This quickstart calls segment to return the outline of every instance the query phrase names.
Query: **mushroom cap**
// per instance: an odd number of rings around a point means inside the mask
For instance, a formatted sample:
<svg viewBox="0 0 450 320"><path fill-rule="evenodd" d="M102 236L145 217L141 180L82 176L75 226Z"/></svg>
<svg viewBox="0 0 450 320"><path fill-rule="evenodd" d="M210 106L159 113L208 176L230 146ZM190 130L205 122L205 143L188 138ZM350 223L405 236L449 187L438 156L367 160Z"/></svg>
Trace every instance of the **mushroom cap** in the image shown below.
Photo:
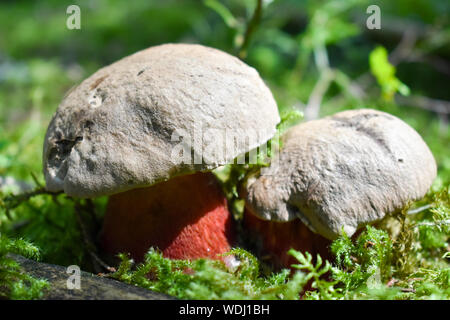
<svg viewBox="0 0 450 320"><path fill-rule="evenodd" d="M48 128L45 139L43 156L44 170L47 188L52 191L63 191L70 196L83 197L92 197L117 193L139 187L147 187L175 176L213 169L224 164L266 142L275 134L279 118L276 102L256 70L227 53L200 45L186 44L165 44L140 51L99 70L67 94L61 103Z"/></svg>
<svg viewBox="0 0 450 320"><path fill-rule="evenodd" d="M436 175L437 168L433 155L419 134L403 121L387 113L368 109L362 109L341 112L329 117L300 124L292 128L282 137L283 148L278 157L269 167L262 170L260 176L248 179L245 192L247 209L262 219L284 222L299 218L313 231L329 239L336 239L343 231L350 236L361 226L381 219L388 213L393 212L404 207L408 201L422 198L430 187Z"/></svg>

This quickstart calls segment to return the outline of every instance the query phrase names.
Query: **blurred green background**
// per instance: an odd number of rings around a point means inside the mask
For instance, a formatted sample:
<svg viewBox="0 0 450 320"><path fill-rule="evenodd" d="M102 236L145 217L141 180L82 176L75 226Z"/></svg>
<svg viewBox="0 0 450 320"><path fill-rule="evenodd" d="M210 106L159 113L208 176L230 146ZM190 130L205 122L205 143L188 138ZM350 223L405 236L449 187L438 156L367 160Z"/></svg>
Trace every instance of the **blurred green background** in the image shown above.
<svg viewBox="0 0 450 320"><path fill-rule="evenodd" d="M450 93L450 31L449 22L450 2L438 0L357 1L308 1L288 0L262 1L261 15L253 27L248 43L242 48L247 28L258 4L258 0L206 0L160 1L84 0L78 1L49 0L45 1L1 1L0 6L0 176L11 176L17 179L31 181L30 171L41 177L41 152L46 126L65 93L99 68L137 51L158 44L170 42L198 43L218 48L241 57L244 61L257 69L273 92L281 110L290 109L304 110L309 107L315 116L315 108L320 105L320 117L344 109L370 107L387 111L400 117L414 127L424 138L434 153L439 166L439 177L435 184L438 189L450 181L450 135L448 124ZM381 74L386 79L376 79L370 69L369 55L378 45L386 48L391 62L396 68L395 74ZM69 30L66 26L67 6L77 4L81 10L81 30ZM381 30L369 30L366 26L367 6L377 4L381 10ZM396 86L397 80L409 88L410 96L402 96ZM379 54L374 67L381 70L385 67L383 57Z"/></svg>
<svg viewBox="0 0 450 320"><path fill-rule="evenodd" d="M31 1L1 1L0 6L0 178L9 177L33 184L32 172L42 182L42 147L46 128L52 116L66 92L98 69L136 51L155 45L171 42L198 43L220 49L236 55L258 70L274 94L281 113L292 110L303 111L307 119L331 114L341 110L368 107L390 112L407 122L419 132L430 147L438 163L438 177L433 186L436 191L448 185L450 180L450 131L448 125L450 107L450 1L434 0L407 0L385 1L343 0L315 1L283 0L264 1L252 0L185 0L181 1L61 0ZM81 10L81 30L69 30L66 26L67 6L77 4ZM381 30L369 30L366 25L368 5L377 4L381 10ZM48 215L39 215L44 219L60 214L55 208L46 210ZM70 256L83 253L68 252L68 248L58 248L58 254L66 253ZM25 234L31 238L34 231L30 226ZM58 229L65 230L67 225L56 225Z"/></svg>

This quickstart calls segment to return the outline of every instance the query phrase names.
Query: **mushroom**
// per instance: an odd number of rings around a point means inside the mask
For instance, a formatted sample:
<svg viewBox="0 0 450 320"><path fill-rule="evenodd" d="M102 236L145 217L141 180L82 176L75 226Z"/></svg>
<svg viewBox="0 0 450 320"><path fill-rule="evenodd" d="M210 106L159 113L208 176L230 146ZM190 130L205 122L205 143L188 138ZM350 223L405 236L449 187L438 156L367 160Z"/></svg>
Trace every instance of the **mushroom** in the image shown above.
<svg viewBox="0 0 450 320"><path fill-rule="evenodd" d="M282 149L279 155L268 168L264 168L258 176L248 178L245 191L246 209L244 223L249 232L257 233L260 238L260 246L272 255L278 265L287 266L292 261L285 253L290 248L327 254L326 245L344 232L349 236L365 225L379 221L388 214L401 209L410 201L422 198L430 187L436 175L436 164L431 152L418 133L403 121L387 113L368 109L360 109L341 112L329 117L300 124L288 130L282 138Z"/></svg>
<svg viewBox="0 0 450 320"><path fill-rule="evenodd" d="M43 157L46 184L49 191L63 191L71 197L90 198L106 195L110 197L105 214L100 243L108 253L129 252L135 260L140 261L151 246L159 248L166 257L177 259L191 259L201 257L217 258L217 254L228 251L232 245L233 235L226 199L214 176L210 171L263 144L275 134L279 118L277 106L270 91L259 76L258 72L231 55L215 49L193 44L165 44L140 51L99 70L66 95L50 123L45 139Z"/></svg>

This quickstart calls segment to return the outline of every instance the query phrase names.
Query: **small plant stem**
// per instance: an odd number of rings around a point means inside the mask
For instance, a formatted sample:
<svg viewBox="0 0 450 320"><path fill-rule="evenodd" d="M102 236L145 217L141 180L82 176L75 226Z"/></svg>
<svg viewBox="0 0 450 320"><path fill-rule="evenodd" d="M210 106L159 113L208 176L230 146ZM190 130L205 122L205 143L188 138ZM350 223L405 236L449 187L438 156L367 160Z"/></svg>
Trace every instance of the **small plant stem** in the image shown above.
<svg viewBox="0 0 450 320"><path fill-rule="evenodd" d="M79 200L76 200L75 203L75 210L74 210L77 221L80 228L84 244L89 255L90 255L93 266L96 273L100 273L102 270L102 268L110 272L114 272L116 270L104 262L97 254L97 248L92 240L85 223L81 215L82 211L90 211L91 218L95 214L91 211L93 207L90 205L85 209L81 204Z"/></svg>
<svg viewBox="0 0 450 320"><path fill-rule="evenodd" d="M5 210L6 215L9 220L11 220L10 211L10 210L14 209L31 198L40 195L44 195L44 194L53 196L58 195L62 193L62 191L54 192L48 190L42 187L40 187L32 191L22 193L15 195L10 195L5 197L0 203L2 205Z"/></svg>

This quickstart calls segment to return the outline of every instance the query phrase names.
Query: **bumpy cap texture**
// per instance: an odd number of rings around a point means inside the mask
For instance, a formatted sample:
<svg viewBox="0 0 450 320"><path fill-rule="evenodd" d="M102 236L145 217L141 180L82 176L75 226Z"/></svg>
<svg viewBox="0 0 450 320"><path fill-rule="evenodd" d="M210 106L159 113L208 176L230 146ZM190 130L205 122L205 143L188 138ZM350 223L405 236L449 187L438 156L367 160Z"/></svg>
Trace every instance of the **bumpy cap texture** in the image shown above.
<svg viewBox="0 0 450 320"><path fill-rule="evenodd" d="M236 58L219 50L193 44L167 44L154 47L135 53L99 70L66 95L49 125L45 139L43 156L44 172L48 189L54 191L62 190L70 196L83 197L92 197L117 193L135 188L149 186L178 175L210 170L222 165L264 143L275 134L279 118L276 102L256 70L248 66Z"/></svg>
<svg viewBox="0 0 450 320"><path fill-rule="evenodd" d="M249 178L246 189L246 206L250 211L264 220L287 221L299 218L314 231L329 239L334 239L340 235L342 229L350 236L360 227L383 218L386 214L403 208L408 201L422 198L430 187L436 175L436 165L433 155L418 133L403 121L389 114L369 109L360 109L341 112L329 117L300 124L290 129L283 137L283 147L279 156L269 167L262 170L260 176Z"/></svg>

